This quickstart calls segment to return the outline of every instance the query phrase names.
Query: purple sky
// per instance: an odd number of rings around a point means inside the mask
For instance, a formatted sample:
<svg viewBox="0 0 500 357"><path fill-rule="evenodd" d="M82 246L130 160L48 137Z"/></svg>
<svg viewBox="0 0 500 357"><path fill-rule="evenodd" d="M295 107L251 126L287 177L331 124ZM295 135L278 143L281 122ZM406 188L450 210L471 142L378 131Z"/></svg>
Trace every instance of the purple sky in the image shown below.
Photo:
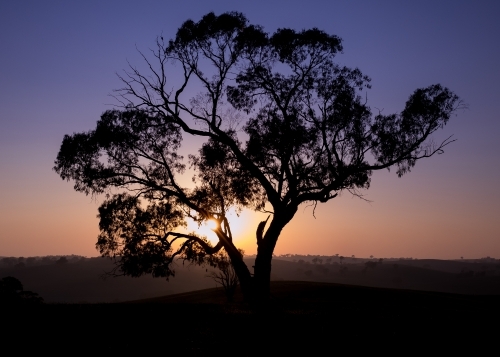
<svg viewBox="0 0 500 357"><path fill-rule="evenodd" d="M450 88L470 106L468 110L458 112L438 138L453 134L457 141L448 147L445 154L419 162L412 172L399 180L393 171L373 174L371 189L365 192L368 203L345 194L317 208L315 220L311 208L302 208L280 237L275 253L333 254L386 257L452 258L489 256L500 258L500 140L500 122L498 106L500 95L500 2L494 1L265 1L22 1L2 0L0 8L0 256L23 256L53 254L98 255L94 247L98 232L96 216L100 198L93 199L73 191L71 183L62 182L52 167L64 134L93 129L101 113L117 102L108 95L121 86L116 74L127 67L127 61L144 69L136 47L144 52L154 47L156 36L173 37L177 28L188 18L198 21L207 12L241 11L253 23L262 25L269 33L280 27L299 29L315 27L343 38L344 52L336 60L351 67L357 67L372 78L372 89L367 92L369 105L387 114L401 110L408 96L417 88L439 83ZM262 217L248 214L242 216L240 246L249 254L255 253L254 234L256 222Z"/></svg>

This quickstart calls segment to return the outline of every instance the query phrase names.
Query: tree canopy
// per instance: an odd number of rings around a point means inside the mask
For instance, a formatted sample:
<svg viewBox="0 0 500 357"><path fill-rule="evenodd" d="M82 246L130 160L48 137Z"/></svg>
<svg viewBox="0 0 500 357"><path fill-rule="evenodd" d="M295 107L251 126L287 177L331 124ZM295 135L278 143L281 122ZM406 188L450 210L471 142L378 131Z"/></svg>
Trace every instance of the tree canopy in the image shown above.
<svg viewBox="0 0 500 357"><path fill-rule="evenodd" d="M159 37L150 56L142 55L149 71L143 72L132 66L120 78L125 86L114 93L121 106L103 113L94 130L64 137L54 168L63 180L73 180L75 190L88 194L105 194L106 199L99 208L100 230L97 247L102 255L118 257L118 265L123 273L135 276L147 273L159 277L169 277L175 273L171 263L177 258L215 266L216 253L224 249L230 258L245 295L264 297L268 294L272 254L281 230L293 218L300 204L328 202L344 190L358 195L361 190L368 189L373 171L395 167L398 177L408 173L420 159L442 153L444 147L453 141L450 137L439 143L433 141L432 134L444 126L462 103L456 94L438 84L415 90L410 96L402 112L388 115L372 113L365 97L371 80L358 69L339 65L333 60L342 50L342 39L315 28L306 30L280 29L270 35L260 26L250 24L242 13L230 12L217 16L211 12L197 22L185 21L170 42ZM230 208L248 208L269 213L269 226L265 220L256 227L257 257L252 275L234 242L227 214ZM215 219L218 243L213 245L203 236L182 231L188 217L199 223ZM178 154L184 137L202 137L206 141L186 158ZM194 187L183 187L179 181L188 168L194 170Z"/></svg>

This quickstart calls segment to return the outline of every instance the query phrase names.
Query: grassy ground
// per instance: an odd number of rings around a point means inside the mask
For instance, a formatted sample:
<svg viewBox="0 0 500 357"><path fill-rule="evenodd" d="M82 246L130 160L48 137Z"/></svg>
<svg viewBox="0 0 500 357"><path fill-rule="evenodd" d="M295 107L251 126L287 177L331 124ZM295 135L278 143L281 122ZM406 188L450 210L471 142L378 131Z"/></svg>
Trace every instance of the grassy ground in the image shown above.
<svg viewBox="0 0 500 357"><path fill-rule="evenodd" d="M329 355L343 351L378 350L401 352L431 348L458 349L467 344L482 346L498 338L498 318L500 314L500 296L476 296L351 286L335 284L304 282L273 282L271 303L267 306L256 309L246 305L238 294L232 304L226 303L223 293L219 288L126 303L108 304L47 304L36 307L2 307L3 345L7 342L17 346L19 352L24 350L60 352L80 351L130 354L162 351L166 354L175 351L196 355L215 352L220 355L260 355L267 351L298 355L315 351Z"/></svg>

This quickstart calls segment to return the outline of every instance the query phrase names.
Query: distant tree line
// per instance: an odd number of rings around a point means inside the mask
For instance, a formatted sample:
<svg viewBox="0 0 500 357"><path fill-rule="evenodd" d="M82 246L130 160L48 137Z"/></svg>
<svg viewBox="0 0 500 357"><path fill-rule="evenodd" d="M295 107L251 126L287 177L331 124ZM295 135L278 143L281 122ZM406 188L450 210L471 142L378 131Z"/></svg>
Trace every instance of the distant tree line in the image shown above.
<svg viewBox="0 0 500 357"><path fill-rule="evenodd" d="M59 256L25 257L0 257L0 267L23 268L27 266L59 264L71 263L78 262L86 258L82 256L74 255L68 256Z"/></svg>

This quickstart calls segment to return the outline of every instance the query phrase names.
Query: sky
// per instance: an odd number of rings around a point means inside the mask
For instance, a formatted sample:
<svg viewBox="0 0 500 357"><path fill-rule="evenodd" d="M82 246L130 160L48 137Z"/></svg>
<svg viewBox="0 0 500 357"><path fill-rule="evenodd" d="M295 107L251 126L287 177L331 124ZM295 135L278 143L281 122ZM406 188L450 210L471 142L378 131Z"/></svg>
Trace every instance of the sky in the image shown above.
<svg viewBox="0 0 500 357"><path fill-rule="evenodd" d="M62 181L52 168L64 135L93 129L102 112L119 104L109 95L122 85L117 76L130 64L145 68L137 50L146 51L154 47L157 36L173 37L178 27L187 19L197 21L208 12L238 11L244 13L251 23L262 25L268 33L284 27L300 30L315 27L343 38L344 53L336 57L339 63L358 68L372 79L372 88L367 92L368 104L386 114L399 112L414 89L438 83L450 88L468 105L468 109L459 111L436 137L436 141L452 135L457 141L447 147L444 154L419 161L413 171L399 179L394 171L374 172L370 189L363 192L366 202L347 193L315 208L301 205L294 219L284 228L274 254L305 254L452 259L490 257L500 258L500 121L498 108L500 75L500 1L427 0L409 1L274 1L147 1L30 1L2 0L0 8L0 256L78 255L97 256L95 244L98 233L97 209L102 199L75 192L72 183ZM255 231L257 223L267 216L244 212L233 220L236 245L249 254L256 254ZM195 146L183 149L195 151Z"/></svg>

